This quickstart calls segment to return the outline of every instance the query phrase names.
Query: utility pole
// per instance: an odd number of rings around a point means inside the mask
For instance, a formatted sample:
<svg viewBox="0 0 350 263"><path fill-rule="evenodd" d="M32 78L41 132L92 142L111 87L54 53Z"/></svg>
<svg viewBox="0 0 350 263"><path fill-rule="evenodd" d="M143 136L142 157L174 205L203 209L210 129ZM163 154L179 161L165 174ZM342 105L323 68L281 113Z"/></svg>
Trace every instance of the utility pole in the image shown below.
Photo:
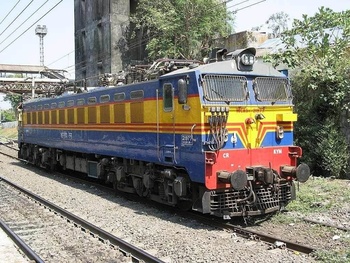
<svg viewBox="0 0 350 263"><path fill-rule="evenodd" d="M35 30L36 35L40 36L39 37L40 53L40 65L43 66L44 66L44 37L47 33L47 29L46 25L37 25L36 29Z"/></svg>

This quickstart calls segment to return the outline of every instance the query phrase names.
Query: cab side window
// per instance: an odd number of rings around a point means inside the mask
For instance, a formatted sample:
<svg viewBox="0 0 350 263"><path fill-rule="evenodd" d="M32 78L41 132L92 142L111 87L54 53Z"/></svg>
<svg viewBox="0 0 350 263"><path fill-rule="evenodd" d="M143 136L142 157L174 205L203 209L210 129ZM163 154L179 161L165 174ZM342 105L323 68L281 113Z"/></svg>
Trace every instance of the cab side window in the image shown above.
<svg viewBox="0 0 350 263"><path fill-rule="evenodd" d="M167 83L163 85L163 105L164 111L169 112L173 110L173 88L172 84L168 83Z"/></svg>

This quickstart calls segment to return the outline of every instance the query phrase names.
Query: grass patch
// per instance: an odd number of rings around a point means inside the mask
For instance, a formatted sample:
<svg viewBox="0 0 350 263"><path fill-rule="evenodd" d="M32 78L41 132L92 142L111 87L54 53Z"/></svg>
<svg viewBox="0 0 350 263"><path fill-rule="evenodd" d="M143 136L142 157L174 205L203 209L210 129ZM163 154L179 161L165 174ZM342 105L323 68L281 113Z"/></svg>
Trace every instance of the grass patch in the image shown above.
<svg viewBox="0 0 350 263"><path fill-rule="evenodd" d="M17 128L0 128L0 137L10 140L14 140L17 139L18 135L18 133Z"/></svg>
<svg viewBox="0 0 350 263"><path fill-rule="evenodd" d="M297 186L296 200L292 201L287 207L287 210L291 213L278 213L273 218L274 222L283 224L298 223L305 216L312 216L313 213L321 213L326 214L344 207L346 204L350 203L350 185L349 181L343 180L336 180L328 178L311 177L308 181ZM307 232L311 235L330 242L341 242L341 246L334 245L334 248L327 250L319 250L315 252L315 257L318 261L336 263L350 262L350 233L348 232L320 225L312 225ZM336 235L340 236L340 241L335 241L331 239Z"/></svg>
<svg viewBox="0 0 350 263"><path fill-rule="evenodd" d="M323 250L319 251L316 251L315 254L315 258L320 261L322 262L333 263L341 263L350 262L350 250L344 251L346 252L334 251L330 251Z"/></svg>
<svg viewBox="0 0 350 263"><path fill-rule="evenodd" d="M309 214L313 212L323 212L339 207L342 203L346 203L350 202L350 191L348 191L347 187L344 188L345 183L340 180L334 180L327 178L323 178L313 177L305 183L299 185L299 192L297 189L297 196L296 200L292 201L287 207L288 210L305 214Z"/></svg>
<svg viewBox="0 0 350 263"><path fill-rule="evenodd" d="M282 212L279 212L273 216L269 221L275 224L282 224L289 225L287 224L297 223L301 221L299 218L290 216L290 214Z"/></svg>

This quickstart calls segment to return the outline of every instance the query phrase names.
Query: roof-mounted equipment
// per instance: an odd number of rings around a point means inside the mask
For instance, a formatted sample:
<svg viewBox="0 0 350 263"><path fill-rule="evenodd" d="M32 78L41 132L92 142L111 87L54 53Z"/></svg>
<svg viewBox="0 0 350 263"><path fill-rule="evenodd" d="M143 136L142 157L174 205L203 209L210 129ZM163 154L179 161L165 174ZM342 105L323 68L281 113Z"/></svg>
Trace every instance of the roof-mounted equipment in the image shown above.
<svg viewBox="0 0 350 263"><path fill-rule="evenodd" d="M227 57L231 57L232 59L236 61L237 69L240 71L252 71L253 69L253 65L255 62L256 49L254 48L247 48L245 49L239 49L235 51L231 52L227 54Z"/></svg>

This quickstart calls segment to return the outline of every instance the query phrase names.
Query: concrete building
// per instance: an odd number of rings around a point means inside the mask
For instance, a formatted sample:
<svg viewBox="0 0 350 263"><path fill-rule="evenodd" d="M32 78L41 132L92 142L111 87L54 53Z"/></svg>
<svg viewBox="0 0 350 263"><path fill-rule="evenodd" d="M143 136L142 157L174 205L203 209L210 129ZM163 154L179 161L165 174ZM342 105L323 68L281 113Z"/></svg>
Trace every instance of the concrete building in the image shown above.
<svg viewBox="0 0 350 263"><path fill-rule="evenodd" d="M99 76L105 73L117 73L122 70L126 69L127 66L136 62L142 63L146 55L145 49L146 43L143 37L142 29L136 34L139 36L130 41L129 38L132 27L129 17L136 11L137 0L74 0L75 8L75 66L76 82L78 86L85 86L90 87L99 85ZM231 51L241 48L250 47L256 47L268 39L268 34L264 32L257 32L245 31L231 35L227 38L215 41L218 47L224 47Z"/></svg>
<svg viewBox="0 0 350 263"><path fill-rule="evenodd" d="M98 85L98 78L100 74L109 73L116 73L122 70L128 63L131 58L129 55L128 44L129 17L131 10L135 10L136 0L74 0L75 8L75 63L76 79L77 85L95 86Z"/></svg>
<svg viewBox="0 0 350 263"><path fill-rule="evenodd" d="M256 48L266 41L269 37L268 33L264 32L256 31L244 31L236 33L235 33L228 36L227 38L217 39L215 43L218 47L223 47L227 49L229 51L233 51L239 49L250 47L254 47Z"/></svg>

